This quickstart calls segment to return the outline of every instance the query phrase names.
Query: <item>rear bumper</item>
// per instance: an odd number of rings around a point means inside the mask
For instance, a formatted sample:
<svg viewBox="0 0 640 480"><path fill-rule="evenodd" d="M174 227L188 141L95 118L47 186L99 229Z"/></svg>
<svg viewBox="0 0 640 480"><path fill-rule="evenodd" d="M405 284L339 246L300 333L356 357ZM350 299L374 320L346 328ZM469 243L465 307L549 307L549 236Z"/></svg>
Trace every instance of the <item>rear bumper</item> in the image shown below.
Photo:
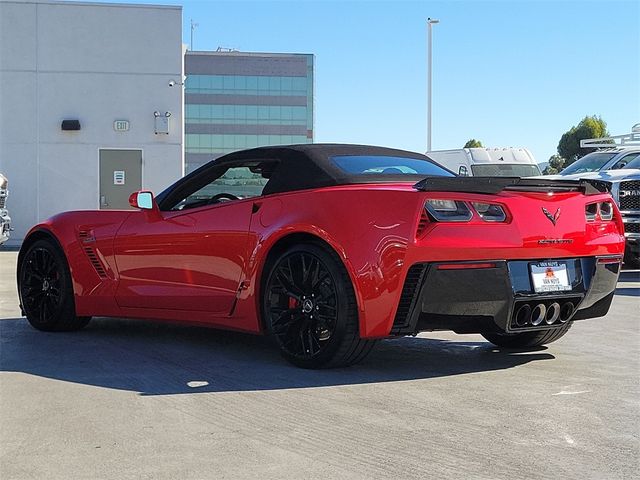
<svg viewBox="0 0 640 480"><path fill-rule="evenodd" d="M572 291L560 292L534 293L528 265L539 260L493 261L477 263L482 268L439 269L440 263L416 263L409 269L391 332L392 335L412 334L420 331L439 330L452 330L458 333L506 332L511 333L559 327L568 320L577 320L602 316L606 314L611 303L621 266L621 256L560 259L567 263L567 270ZM542 304L546 309L565 308L563 317L549 324L544 321L537 325L515 318L518 311L527 304L532 310Z"/></svg>

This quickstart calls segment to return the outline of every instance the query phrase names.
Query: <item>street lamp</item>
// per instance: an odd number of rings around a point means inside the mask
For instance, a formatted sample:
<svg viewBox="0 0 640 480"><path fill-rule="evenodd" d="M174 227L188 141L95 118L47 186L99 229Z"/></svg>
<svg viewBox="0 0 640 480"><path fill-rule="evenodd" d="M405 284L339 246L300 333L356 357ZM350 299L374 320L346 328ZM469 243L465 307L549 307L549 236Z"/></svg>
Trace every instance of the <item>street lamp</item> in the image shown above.
<svg viewBox="0 0 640 480"><path fill-rule="evenodd" d="M431 151L431 142L432 120L432 26L440 21L436 19L428 18L427 22L428 26L428 91L427 120L427 151Z"/></svg>

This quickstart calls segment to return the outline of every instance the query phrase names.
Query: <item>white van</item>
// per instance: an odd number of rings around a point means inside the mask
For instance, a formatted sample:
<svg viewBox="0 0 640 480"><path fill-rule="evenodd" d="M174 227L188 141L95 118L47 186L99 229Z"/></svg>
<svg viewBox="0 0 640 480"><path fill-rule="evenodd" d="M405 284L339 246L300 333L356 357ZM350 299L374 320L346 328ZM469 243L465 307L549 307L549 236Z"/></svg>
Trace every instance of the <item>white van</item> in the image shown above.
<svg viewBox="0 0 640 480"><path fill-rule="evenodd" d="M541 175L542 173L533 156L527 149L521 148L463 148L461 149L445 150L425 152L427 156L439 164L461 176L508 176L525 177Z"/></svg>

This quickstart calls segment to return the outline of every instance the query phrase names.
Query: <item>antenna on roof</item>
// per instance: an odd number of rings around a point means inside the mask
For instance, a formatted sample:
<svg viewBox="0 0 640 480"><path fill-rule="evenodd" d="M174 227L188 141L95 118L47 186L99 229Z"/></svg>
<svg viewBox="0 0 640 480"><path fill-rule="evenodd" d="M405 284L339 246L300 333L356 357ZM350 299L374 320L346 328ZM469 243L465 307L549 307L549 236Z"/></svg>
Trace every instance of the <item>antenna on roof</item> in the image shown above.
<svg viewBox="0 0 640 480"><path fill-rule="evenodd" d="M194 22L193 19L190 19L190 50L193 51L193 39L194 31L199 25L199 24Z"/></svg>

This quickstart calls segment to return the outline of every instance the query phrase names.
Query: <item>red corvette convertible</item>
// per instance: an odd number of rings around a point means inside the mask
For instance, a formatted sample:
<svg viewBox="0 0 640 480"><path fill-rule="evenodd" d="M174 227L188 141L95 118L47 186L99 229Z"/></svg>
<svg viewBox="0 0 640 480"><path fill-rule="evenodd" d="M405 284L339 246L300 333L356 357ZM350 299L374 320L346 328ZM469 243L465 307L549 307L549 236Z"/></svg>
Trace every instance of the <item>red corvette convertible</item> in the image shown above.
<svg viewBox="0 0 640 480"><path fill-rule="evenodd" d="M211 162L182 179L154 198L149 191L136 192L129 198L134 211L81 211L62 213L32 228L18 256L18 288L23 312L33 327L49 332L82 329L93 316L169 320L272 335L285 358L301 367L314 368L350 365L365 357L379 338L436 330L482 334L488 341L503 347L532 347L552 342L565 334L574 321L606 315L612 300L625 244L620 214L602 182L486 177L458 177L421 154L379 147L319 144L260 148L232 153Z"/></svg>

